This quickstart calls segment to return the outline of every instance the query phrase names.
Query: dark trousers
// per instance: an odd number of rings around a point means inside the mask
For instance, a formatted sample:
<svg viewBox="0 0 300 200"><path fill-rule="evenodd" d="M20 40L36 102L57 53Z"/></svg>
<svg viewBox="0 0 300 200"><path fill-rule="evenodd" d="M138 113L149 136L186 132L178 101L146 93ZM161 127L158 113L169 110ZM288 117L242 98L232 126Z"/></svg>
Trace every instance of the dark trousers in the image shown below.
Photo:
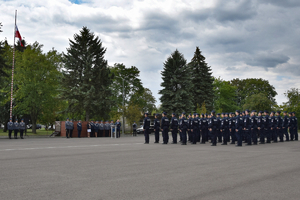
<svg viewBox="0 0 300 200"><path fill-rule="evenodd" d="M67 129L66 132L66 138L69 138L70 133L70 129Z"/></svg>
<svg viewBox="0 0 300 200"><path fill-rule="evenodd" d="M157 142L158 144L159 140L159 128L156 128L155 131L155 142Z"/></svg>
<svg viewBox="0 0 300 200"><path fill-rule="evenodd" d="M270 143L271 141L271 133L269 128L268 128L264 130L265 136L267 140L267 143Z"/></svg>
<svg viewBox="0 0 300 200"><path fill-rule="evenodd" d="M17 139L18 129L15 129L14 132L14 138Z"/></svg>
<svg viewBox="0 0 300 200"><path fill-rule="evenodd" d="M197 129L193 129L193 131L191 133L191 142L194 144L198 143L197 142Z"/></svg>
<svg viewBox="0 0 300 200"><path fill-rule="evenodd" d="M168 143L169 139L169 135L168 134L169 130L168 127L164 127L163 130L163 141L166 145Z"/></svg>
<svg viewBox="0 0 300 200"><path fill-rule="evenodd" d="M149 143L149 128L146 128L144 132L145 139L145 143Z"/></svg>
<svg viewBox="0 0 300 200"><path fill-rule="evenodd" d="M223 132L223 143L226 144L227 144L228 140L228 130L227 129L223 129L222 134Z"/></svg>
<svg viewBox="0 0 300 200"><path fill-rule="evenodd" d="M117 128L117 138L120 138L120 129Z"/></svg>
<svg viewBox="0 0 300 200"><path fill-rule="evenodd" d="M274 127L272 131L271 129L272 135L272 140L275 142L277 142L278 138L277 140L278 136L277 135L277 131Z"/></svg>
<svg viewBox="0 0 300 200"><path fill-rule="evenodd" d="M188 132L188 141L192 142L192 136L193 138L191 130L189 131Z"/></svg>
<svg viewBox="0 0 300 200"><path fill-rule="evenodd" d="M181 131L182 135L182 144L186 144L187 142L187 136L186 132L187 130L186 129L182 129L182 133Z"/></svg>
<svg viewBox="0 0 300 200"><path fill-rule="evenodd" d="M203 143L204 144L207 140L208 142L207 129L202 129L201 133L202 131L202 138L201 143Z"/></svg>
<svg viewBox="0 0 300 200"><path fill-rule="evenodd" d="M243 131L242 130L238 130L236 133L237 142L237 146L242 146L242 138L243 140L242 136L243 132L242 134Z"/></svg>
<svg viewBox="0 0 300 200"><path fill-rule="evenodd" d="M172 129L172 133L173 143L177 143L177 138L178 130L176 129Z"/></svg>
<svg viewBox="0 0 300 200"><path fill-rule="evenodd" d="M99 130L97 136L98 137L103 137L103 130Z"/></svg>
<svg viewBox="0 0 300 200"><path fill-rule="evenodd" d="M217 134L218 142L222 142L222 132L219 130L217 130Z"/></svg>
<svg viewBox="0 0 300 200"><path fill-rule="evenodd" d="M212 144L215 145L216 145L217 141L217 137L218 131L216 130L212 130L211 132L210 130L211 140Z"/></svg>
<svg viewBox="0 0 300 200"><path fill-rule="evenodd" d="M78 130L78 138L82 137L81 136L81 130Z"/></svg>
<svg viewBox="0 0 300 200"><path fill-rule="evenodd" d="M294 130L294 134L295 140L298 140L298 127L296 126Z"/></svg>
<svg viewBox="0 0 300 200"><path fill-rule="evenodd" d="M281 142L285 141L283 139L283 134L282 129L277 129L276 132L277 132L277 136L279 136L280 142Z"/></svg>
<svg viewBox="0 0 300 200"><path fill-rule="evenodd" d="M136 129L133 129L133 136L137 136L137 132Z"/></svg>
<svg viewBox="0 0 300 200"><path fill-rule="evenodd" d="M251 133L252 139L254 144L257 144L257 128L253 128L251 131Z"/></svg>
<svg viewBox="0 0 300 200"><path fill-rule="evenodd" d="M24 130L20 130L20 136L23 140L23 134Z"/></svg>
<svg viewBox="0 0 300 200"><path fill-rule="evenodd" d="M109 137L109 130L105 130L105 137Z"/></svg>
<svg viewBox="0 0 300 200"><path fill-rule="evenodd" d="M183 132L179 131L180 140L182 143L182 133Z"/></svg>
<svg viewBox="0 0 300 200"><path fill-rule="evenodd" d="M95 130L93 129L91 129L91 133L90 137L95 137Z"/></svg>
<svg viewBox="0 0 300 200"><path fill-rule="evenodd" d="M252 144L252 134L251 130L246 130L245 133L247 140L247 144L250 145Z"/></svg>
<svg viewBox="0 0 300 200"><path fill-rule="evenodd" d="M11 139L12 131L14 130L8 130L9 134L9 139Z"/></svg>
<svg viewBox="0 0 300 200"><path fill-rule="evenodd" d="M289 136L287 128L283 128L282 131L282 135L283 133L286 137L286 141L289 141Z"/></svg>
<svg viewBox="0 0 300 200"><path fill-rule="evenodd" d="M258 131L260 138L260 143L264 144L265 142L265 133L264 129L262 129L258 130Z"/></svg>
<svg viewBox="0 0 300 200"><path fill-rule="evenodd" d="M234 145L237 140L235 132L235 130L236 129L232 128L230 133L231 135L232 142Z"/></svg>
<svg viewBox="0 0 300 200"><path fill-rule="evenodd" d="M196 142L200 142L200 138L201 140L200 135L200 130L198 129L196 129Z"/></svg>
<svg viewBox="0 0 300 200"><path fill-rule="evenodd" d="M70 136L72 139L73 130L72 128L70 131Z"/></svg>

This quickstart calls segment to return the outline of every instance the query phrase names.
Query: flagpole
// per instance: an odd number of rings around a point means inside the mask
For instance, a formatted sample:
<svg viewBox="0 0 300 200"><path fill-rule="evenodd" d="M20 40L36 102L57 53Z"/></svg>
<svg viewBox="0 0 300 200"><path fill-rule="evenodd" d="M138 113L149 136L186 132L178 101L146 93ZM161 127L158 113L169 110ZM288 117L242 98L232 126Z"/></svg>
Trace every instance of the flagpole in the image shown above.
<svg viewBox="0 0 300 200"><path fill-rule="evenodd" d="M16 26L17 10L15 10L15 21L14 32L14 36L13 51L13 57L12 70L12 74L11 89L11 95L10 110L10 118L12 118L12 111L13 95L13 83L14 71L15 55L15 40Z"/></svg>

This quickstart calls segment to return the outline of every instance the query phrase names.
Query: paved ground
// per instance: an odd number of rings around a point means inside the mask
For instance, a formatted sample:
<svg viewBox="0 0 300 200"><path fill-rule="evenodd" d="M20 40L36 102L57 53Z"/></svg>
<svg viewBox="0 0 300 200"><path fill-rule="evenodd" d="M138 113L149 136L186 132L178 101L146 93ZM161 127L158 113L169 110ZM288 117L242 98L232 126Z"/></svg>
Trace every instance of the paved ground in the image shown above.
<svg viewBox="0 0 300 200"><path fill-rule="evenodd" d="M166 199L207 199L211 200L224 199L232 200L249 199L300 199L300 142L288 142L245 147L234 147L233 145L212 147L208 144L202 145L189 145L185 146L170 144L166 145L158 144L153 144L153 136L151 136L149 145L144 145L143 136L133 138L127 137L118 139L102 138L37 138L12 140L0 139L0 199L20 199L24 200L59 199L117 199L121 200L132 199L140 200L145 199L153 200Z"/></svg>

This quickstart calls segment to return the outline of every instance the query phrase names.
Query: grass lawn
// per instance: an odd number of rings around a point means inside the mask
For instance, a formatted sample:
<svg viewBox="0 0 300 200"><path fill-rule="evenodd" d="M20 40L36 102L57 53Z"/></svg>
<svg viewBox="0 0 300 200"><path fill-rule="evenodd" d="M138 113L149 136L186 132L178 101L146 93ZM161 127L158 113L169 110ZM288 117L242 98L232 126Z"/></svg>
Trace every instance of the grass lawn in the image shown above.
<svg viewBox="0 0 300 200"><path fill-rule="evenodd" d="M42 129L37 129L36 132L37 132L36 134L32 133L32 129L28 129L27 131L27 135L32 136L49 136L53 132L55 131L50 130L46 131L43 127ZM8 130L7 132L3 132L3 129L0 129L0 136L8 136ZM18 133L18 137L19 135L21 133ZM12 135L14 134L13 132ZM25 136L25 133L24 134Z"/></svg>

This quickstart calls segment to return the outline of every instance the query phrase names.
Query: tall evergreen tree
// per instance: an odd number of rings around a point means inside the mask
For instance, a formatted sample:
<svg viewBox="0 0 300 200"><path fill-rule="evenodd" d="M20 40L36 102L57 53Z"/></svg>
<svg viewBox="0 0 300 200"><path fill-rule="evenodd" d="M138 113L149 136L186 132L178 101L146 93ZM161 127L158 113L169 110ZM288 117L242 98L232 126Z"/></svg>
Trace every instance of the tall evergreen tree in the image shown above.
<svg viewBox="0 0 300 200"><path fill-rule="evenodd" d="M191 74L190 75L192 83L192 94L193 98L192 100L193 106L193 110L196 110L197 106L198 105L202 105L205 101L205 105L208 110L212 110L213 108L213 98L214 94L213 87L213 79L211 69L205 61L205 57L201 54L199 47L196 47L196 52L195 50L194 56L191 61L188 65L190 69Z"/></svg>
<svg viewBox="0 0 300 200"><path fill-rule="evenodd" d="M91 117L96 117L106 119L109 117L109 113L111 106L110 98L112 94L110 87L112 80L112 76L107 64L107 60L104 59L104 55L107 49L102 46L102 43L98 36L96 37L87 27L83 27L79 34L74 34L74 40L70 40L70 47L68 48L63 60L64 64L64 70L63 72L64 76L62 82L62 97L69 102L68 111L73 115L75 114L80 115L85 114L86 121L90 120Z"/></svg>
<svg viewBox="0 0 300 200"><path fill-rule="evenodd" d="M189 70L186 64L186 60L183 55L178 50L174 51L169 58L165 61L163 71L161 72L163 81L160 85L164 88L158 92L161 94L160 100L162 104L161 109L165 112L171 113L174 112L178 114L184 111L189 112L193 110L192 101L192 97L190 91L191 83L189 75Z"/></svg>

